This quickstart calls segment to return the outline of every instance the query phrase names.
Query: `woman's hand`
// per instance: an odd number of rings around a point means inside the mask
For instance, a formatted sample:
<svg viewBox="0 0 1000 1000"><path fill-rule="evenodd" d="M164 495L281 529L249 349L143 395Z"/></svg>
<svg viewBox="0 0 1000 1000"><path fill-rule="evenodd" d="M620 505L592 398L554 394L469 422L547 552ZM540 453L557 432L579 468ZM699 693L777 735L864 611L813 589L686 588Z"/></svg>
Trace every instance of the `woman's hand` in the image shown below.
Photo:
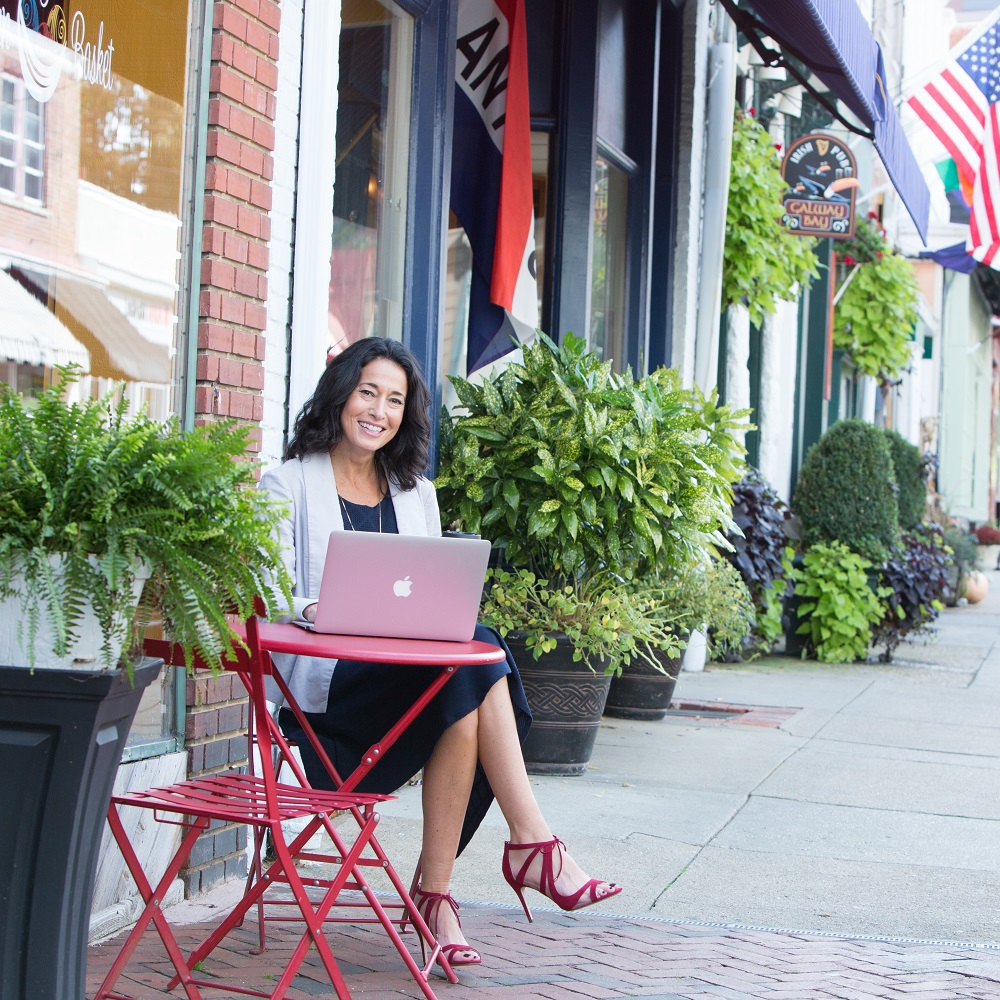
<svg viewBox="0 0 1000 1000"><path fill-rule="evenodd" d="M316 610L318 605L315 602L308 605L303 609L302 616L305 621L312 623L315 621Z"/></svg>

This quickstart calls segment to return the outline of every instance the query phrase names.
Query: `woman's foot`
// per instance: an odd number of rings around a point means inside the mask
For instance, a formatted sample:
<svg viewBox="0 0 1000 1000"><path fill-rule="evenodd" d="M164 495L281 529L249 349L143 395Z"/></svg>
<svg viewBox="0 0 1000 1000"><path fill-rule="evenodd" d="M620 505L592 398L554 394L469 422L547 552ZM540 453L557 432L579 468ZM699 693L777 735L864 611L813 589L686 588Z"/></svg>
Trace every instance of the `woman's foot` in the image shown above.
<svg viewBox="0 0 1000 1000"><path fill-rule="evenodd" d="M536 843L505 843L502 872L505 879L518 896L529 922L533 919L523 895L523 888L532 888L543 894L564 910L570 911L580 909L616 895L622 891L622 887L612 883L588 877L566 851L565 846L558 838Z"/></svg>
<svg viewBox="0 0 1000 1000"><path fill-rule="evenodd" d="M442 955L451 966L479 965L482 961L480 953L469 945L462 932L458 914L459 904L447 893L426 892L418 887L412 891L412 899L417 909L440 946ZM424 953L424 942L421 938L422 953Z"/></svg>

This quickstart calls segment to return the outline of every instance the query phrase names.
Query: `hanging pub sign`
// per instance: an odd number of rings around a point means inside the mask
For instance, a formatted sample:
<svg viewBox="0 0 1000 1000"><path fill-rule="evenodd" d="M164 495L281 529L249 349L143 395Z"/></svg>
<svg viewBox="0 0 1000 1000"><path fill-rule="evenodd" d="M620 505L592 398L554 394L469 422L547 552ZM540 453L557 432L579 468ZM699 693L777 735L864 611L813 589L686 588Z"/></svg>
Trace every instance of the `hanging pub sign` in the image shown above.
<svg viewBox="0 0 1000 1000"><path fill-rule="evenodd" d="M782 173L787 187L783 198L784 216L783 221L790 231L805 235L848 239L853 235L856 191L859 185L855 158L852 152L841 140L826 134L810 133L795 140L789 147L782 163Z"/></svg>

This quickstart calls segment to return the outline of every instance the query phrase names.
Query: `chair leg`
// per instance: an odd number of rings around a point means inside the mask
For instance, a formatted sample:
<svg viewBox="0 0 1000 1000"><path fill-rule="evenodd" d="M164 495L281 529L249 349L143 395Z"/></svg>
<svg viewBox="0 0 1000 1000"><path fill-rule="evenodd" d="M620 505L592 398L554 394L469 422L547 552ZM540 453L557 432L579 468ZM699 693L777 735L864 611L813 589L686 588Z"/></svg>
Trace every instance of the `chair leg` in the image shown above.
<svg viewBox="0 0 1000 1000"><path fill-rule="evenodd" d="M138 889L145 906L130 934L95 996L95 1000L104 1000L112 995L112 989L132 956L149 923L153 922L177 974L173 982L182 984L188 1000L203 1000L191 973L191 968L185 960L174 935L161 909L162 899L188 857L198 837L209 825L208 819L199 819L192 823L173 859L154 890L147 879L137 856L130 842L114 803L110 804L108 814L108 821L115 839Z"/></svg>

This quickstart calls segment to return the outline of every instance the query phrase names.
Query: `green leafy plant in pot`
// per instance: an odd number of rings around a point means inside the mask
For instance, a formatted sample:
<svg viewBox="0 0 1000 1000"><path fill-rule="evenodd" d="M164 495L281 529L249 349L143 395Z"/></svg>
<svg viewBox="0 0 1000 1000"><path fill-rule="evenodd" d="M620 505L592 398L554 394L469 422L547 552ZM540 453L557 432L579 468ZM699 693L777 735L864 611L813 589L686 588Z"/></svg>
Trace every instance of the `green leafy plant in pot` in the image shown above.
<svg viewBox="0 0 1000 1000"><path fill-rule="evenodd" d="M160 424L141 412L129 417L125 403L113 397L64 402L74 390L75 374L66 368L32 405L8 387L0 388L0 651L0 796L17 804L22 826L0 825L0 850L21 874L3 890L9 950L21 960L0 964L0 996L83 996L90 901L102 830L117 766L142 691L158 674L161 662L139 656L142 626L156 610L169 636L182 646L190 662L196 655L214 663L232 650L227 611L248 617L270 581L290 604L290 588L276 539L274 510L255 490L252 470L244 460L247 435L233 426L217 424L184 433L175 421ZM45 834L46 850L25 856L24 824L33 817Z"/></svg>
<svg viewBox="0 0 1000 1000"><path fill-rule="evenodd" d="M677 373L662 369L637 382L629 372L619 374L570 334L559 347L543 334L523 351L523 360L477 384L452 378L462 409L442 421L442 468L436 484L444 522L491 538L504 569L532 573L534 598L517 608L508 603L498 626L533 656L545 652L564 625L553 609L567 595L588 594L589 611L598 623L604 613L598 602L606 595L620 606L648 599L623 585L651 571L662 554L700 551L706 535L717 535L730 509L725 471L714 477L711 470L740 462L729 448L728 426L740 417L699 394L697 409L681 390ZM599 640L600 629L582 628L589 637L586 651L561 637L556 644L570 645L569 662L604 660L612 673L623 661L620 636ZM652 650L664 643L662 627L639 616L630 637L637 650ZM582 679L561 680L570 701ZM521 666L531 702L532 667ZM676 420L672 438L663 433Z"/></svg>
<svg viewBox="0 0 1000 1000"><path fill-rule="evenodd" d="M696 630L706 636L710 655L715 658L739 652L754 623L754 607L747 587L739 573L727 560L717 557L708 558L665 576L655 585L648 583L644 591L649 597L655 615L683 650ZM604 713L614 717L653 720L662 719L669 708L682 663L673 646L668 649L669 660L661 655L652 666L648 661L636 660L612 680Z"/></svg>

